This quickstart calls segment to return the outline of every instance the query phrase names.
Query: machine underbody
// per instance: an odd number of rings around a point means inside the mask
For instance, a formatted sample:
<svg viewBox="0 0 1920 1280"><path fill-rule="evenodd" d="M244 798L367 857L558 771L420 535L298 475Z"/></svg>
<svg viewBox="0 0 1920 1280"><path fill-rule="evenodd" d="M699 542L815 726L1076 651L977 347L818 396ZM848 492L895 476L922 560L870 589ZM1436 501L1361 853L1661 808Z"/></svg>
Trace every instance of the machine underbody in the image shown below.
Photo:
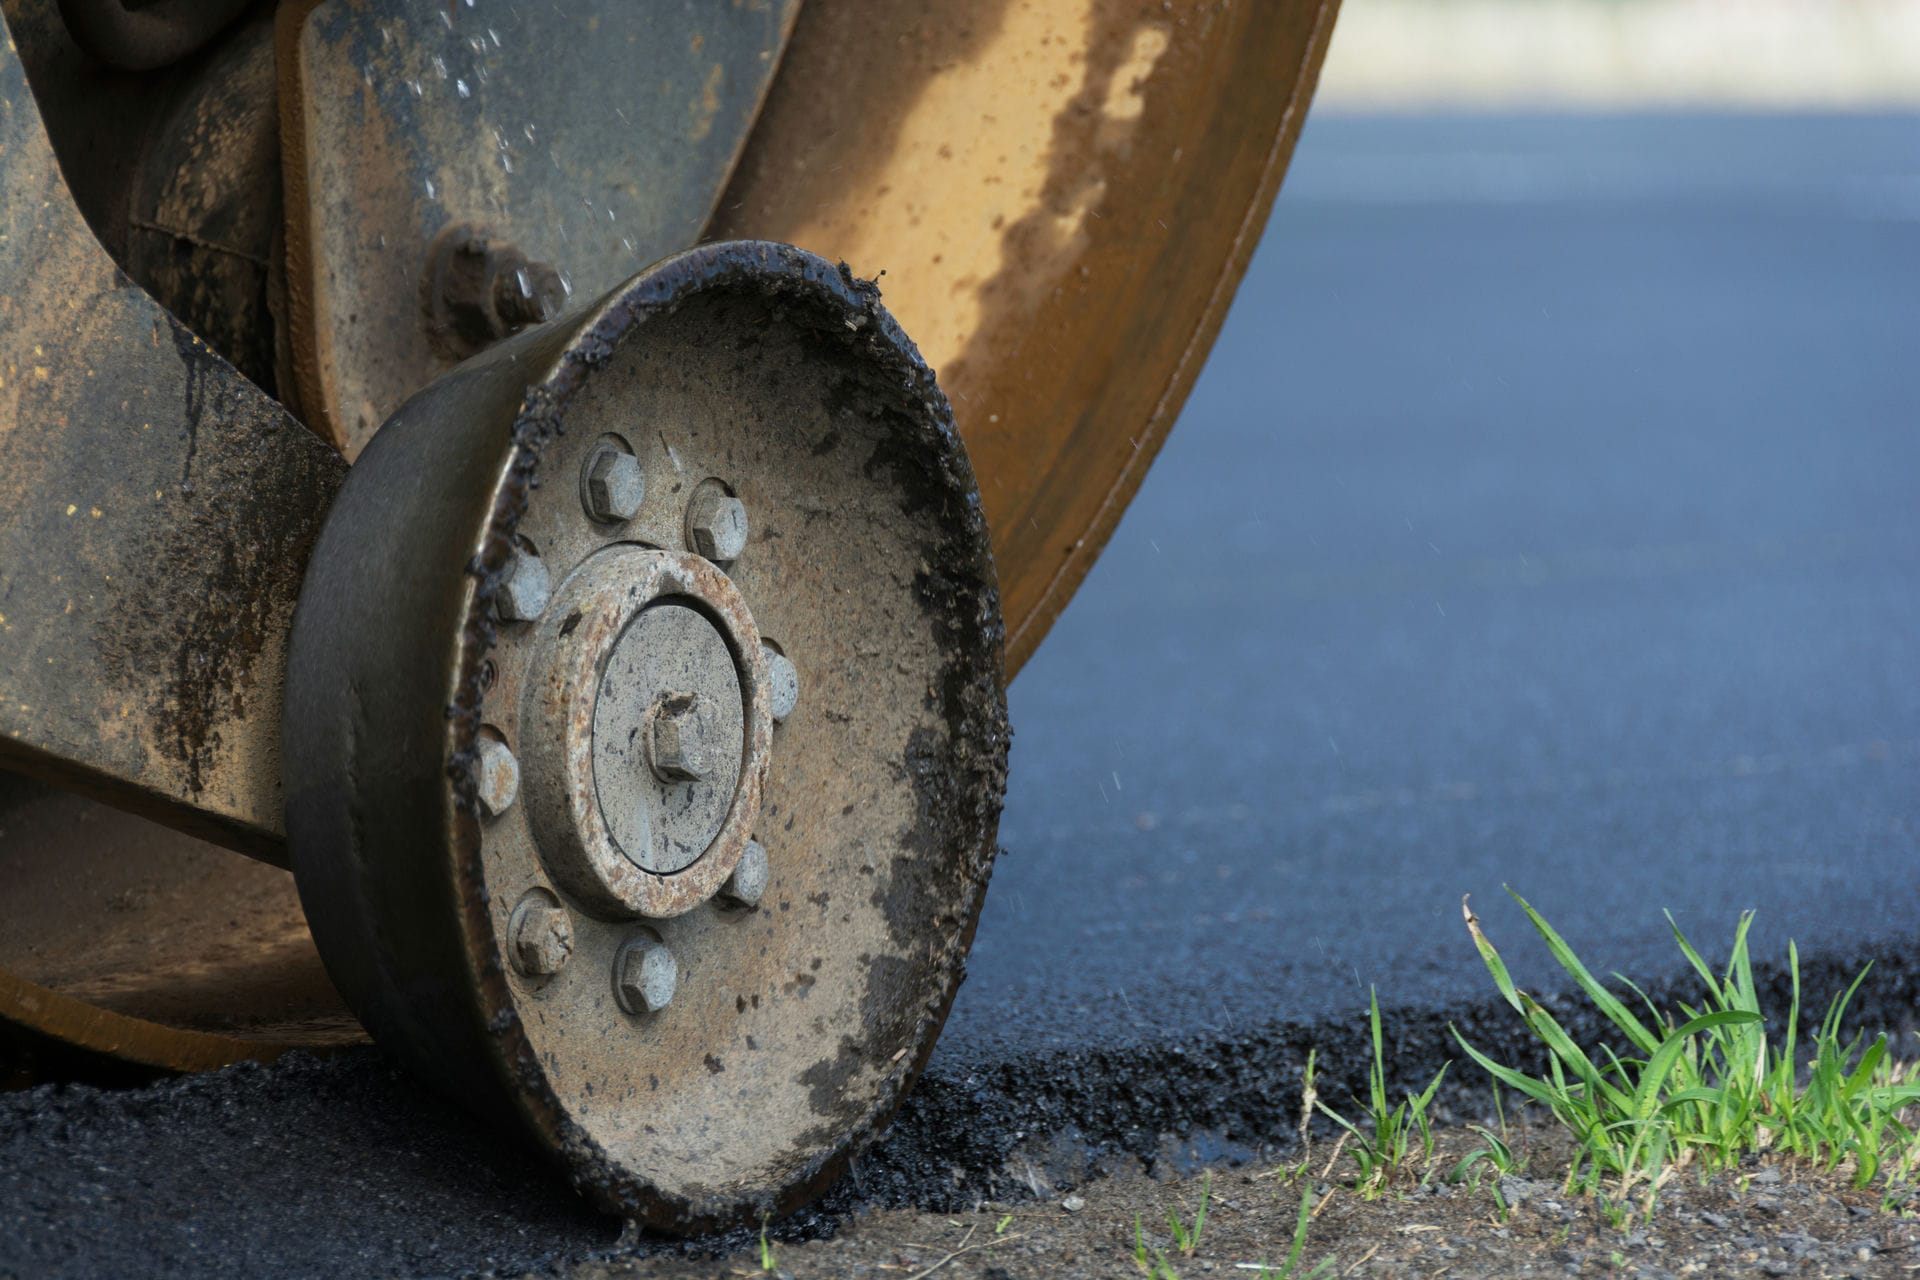
<svg viewBox="0 0 1920 1280"><path fill-rule="evenodd" d="M1276 193L1330 35L1337 0L1248 5L787 0L694 6L572 5L534 15L497 3L6 0L0 83L0 773L0 1068L11 1082L189 1069L374 1038L487 1118L532 1138L606 1209L679 1231L749 1220L803 1203L883 1126L928 1057L959 983L991 869L1008 746L1004 691L1107 539L1195 378Z"/></svg>

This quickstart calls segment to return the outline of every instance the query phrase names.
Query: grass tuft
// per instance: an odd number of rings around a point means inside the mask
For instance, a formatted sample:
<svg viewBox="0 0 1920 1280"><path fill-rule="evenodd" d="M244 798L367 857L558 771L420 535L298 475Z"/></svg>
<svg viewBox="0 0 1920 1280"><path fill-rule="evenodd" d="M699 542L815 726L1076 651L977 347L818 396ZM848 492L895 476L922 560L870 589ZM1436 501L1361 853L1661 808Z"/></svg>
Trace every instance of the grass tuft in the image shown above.
<svg viewBox="0 0 1920 1280"><path fill-rule="evenodd" d="M1429 1107L1447 1071L1446 1064L1419 1095L1408 1094L1397 1106L1390 1106L1385 1080L1382 1026L1376 991L1370 987L1370 1026L1372 1045L1368 1098L1363 1104L1363 1125L1349 1120L1316 1099L1314 1103L1318 1110L1344 1129L1354 1143L1352 1154L1360 1169L1354 1190L1370 1201L1384 1192L1405 1163L1416 1136L1425 1162L1432 1163L1433 1145Z"/></svg>
<svg viewBox="0 0 1920 1280"><path fill-rule="evenodd" d="M1920 1151L1913 1108L1920 1105L1920 1082L1891 1061L1886 1036L1841 1042L1840 1027L1866 970L1830 1006L1810 1046L1799 1045L1800 981L1797 948L1789 947L1792 1001L1777 1035L1771 1036L1759 1002L1747 944L1752 912L1742 914L1725 971L1714 972L1667 915L1676 943L1703 984L1705 997L1697 1006L1677 1001L1675 1011L1661 1010L1636 986L1614 975L1645 1010L1644 1018L1594 976L1542 916L1516 894L1517 900L1557 961L1625 1042L1625 1056L1604 1045L1594 1051L1577 1044L1553 1016L1517 985L1464 898L1462 908L1471 937L1501 994L1550 1052L1548 1075L1536 1077L1494 1061L1453 1031L1463 1050L1498 1082L1549 1109L1576 1137L1579 1147L1567 1177L1568 1188L1594 1191L1609 1177L1622 1197L1643 1192L1648 1213L1658 1190L1675 1171L1697 1161L1709 1172L1732 1168L1746 1155L1771 1151L1791 1154L1832 1171L1847 1165L1858 1188L1882 1178L1884 1207L1896 1208L1909 1194Z"/></svg>
<svg viewBox="0 0 1920 1280"><path fill-rule="evenodd" d="M1297 1221L1288 1254L1277 1270L1261 1263L1258 1273L1258 1280L1316 1280L1330 1272L1337 1263L1337 1259L1329 1255L1302 1276L1298 1270L1304 1251L1314 1203L1313 1193L1310 1187L1303 1190Z"/></svg>
<svg viewBox="0 0 1920 1280"><path fill-rule="evenodd" d="M1169 1210L1167 1218L1174 1244L1182 1255L1190 1257L1200 1243L1206 1220L1211 1190L1211 1171L1207 1170L1203 1177L1199 1208L1191 1227L1184 1224L1176 1212Z"/></svg>

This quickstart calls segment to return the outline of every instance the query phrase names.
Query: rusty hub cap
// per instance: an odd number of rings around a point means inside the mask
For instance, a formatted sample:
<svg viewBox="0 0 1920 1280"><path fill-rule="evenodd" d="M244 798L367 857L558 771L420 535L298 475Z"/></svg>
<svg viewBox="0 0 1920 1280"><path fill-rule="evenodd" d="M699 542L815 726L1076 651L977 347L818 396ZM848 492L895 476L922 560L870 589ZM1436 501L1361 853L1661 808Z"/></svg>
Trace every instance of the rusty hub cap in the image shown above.
<svg viewBox="0 0 1920 1280"><path fill-rule="evenodd" d="M1007 747L998 603L980 500L943 396L872 290L818 259L781 246L729 243L670 258L573 319L508 339L410 400L374 439L346 482L311 563L290 648L285 741L289 837L303 902L333 980L381 1041L481 1110L528 1129L602 1205L662 1228L702 1229L787 1211L821 1189L883 1125L926 1059L960 978L992 859Z"/></svg>
<svg viewBox="0 0 1920 1280"><path fill-rule="evenodd" d="M726 576L699 556L619 543L594 551L568 576L530 636L502 635L497 660L525 668L523 702L518 709L529 775L527 803L536 855L550 875L590 910L607 919L678 916L712 897L729 878L757 820L773 735L769 684L757 630L743 597Z"/></svg>

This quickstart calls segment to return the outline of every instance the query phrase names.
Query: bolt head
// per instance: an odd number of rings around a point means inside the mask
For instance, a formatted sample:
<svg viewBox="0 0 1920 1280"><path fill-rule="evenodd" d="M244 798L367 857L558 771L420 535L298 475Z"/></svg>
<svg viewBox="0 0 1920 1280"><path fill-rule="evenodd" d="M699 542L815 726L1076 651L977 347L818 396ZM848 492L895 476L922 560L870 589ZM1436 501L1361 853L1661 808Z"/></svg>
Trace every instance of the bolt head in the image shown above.
<svg viewBox="0 0 1920 1280"><path fill-rule="evenodd" d="M749 839L734 870L720 892L731 903L746 907L756 907L765 892L769 880L770 870L766 849L756 840Z"/></svg>
<svg viewBox="0 0 1920 1280"><path fill-rule="evenodd" d="M618 1003L629 1014L648 1014L657 1012L670 1004L676 992L678 977L677 961L663 942L643 936L626 944L616 958L615 989Z"/></svg>
<svg viewBox="0 0 1920 1280"><path fill-rule="evenodd" d="M538 618L547 606L550 596L550 578L540 557L516 550L508 578L502 585L496 598L498 612L503 619L510 621L531 621Z"/></svg>
<svg viewBox="0 0 1920 1280"><path fill-rule="evenodd" d="M748 534L747 510L741 501L715 487L698 492L688 509L687 530L689 542L697 553L711 561L725 563L737 559L745 550Z"/></svg>
<svg viewBox="0 0 1920 1280"><path fill-rule="evenodd" d="M796 710L799 694L799 680L796 667L786 656L771 648L762 646L769 677L771 714L776 723L783 722Z"/></svg>
<svg viewBox="0 0 1920 1280"><path fill-rule="evenodd" d="M572 954L574 942L569 915L564 907L550 901L537 892L531 895L515 910L510 926L511 958L516 969L526 976L552 976L565 965Z"/></svg>
<svg viewBox="0 0 1920 1280"><path fill-rule="evenodd" d="M644 496L644 475L638 459L623 450L607 446L597 451L589 462L585 487L588 513L596 521L614 523L630 521L639 510Z"/></svg>
<svg viewBox="0 0 1920 1280"><path fill-rule="evenodd" d="M692 781L703 778L709 770L698 712L697 697L692 694L670 694L661 699L652 717L648 742L648 757L651 768L661 780L672 783Z"/></svg>
<svg viewBox="0 0 1920 1280"><path fill-rule="evenodd" d="M530 261L512 245L490 249L487 265L490 274L493 309L492 324L499 337L558 316L565 299L565 283L557 269L548 263Z"/></svg>
<svg viewBox="0 0 1920 1280"><path fill-rule="evenodd" d="M487 817L497 818L511 807L516 799L520 780L518 764L513 752L502 742L490 737L482 737L476 747L474 778L480 804Z"/></svg>
<svg viewBox="0 0 1920 1280"><path fill-rule="evenodd" d="M563 274L551 264L531 260L512 243L493 237L485 228L466 223L445 227L430 248L427 269L429 327L436 343L460 355L471 354L530 325L542 322L558 314L571 290Z"/></svg>

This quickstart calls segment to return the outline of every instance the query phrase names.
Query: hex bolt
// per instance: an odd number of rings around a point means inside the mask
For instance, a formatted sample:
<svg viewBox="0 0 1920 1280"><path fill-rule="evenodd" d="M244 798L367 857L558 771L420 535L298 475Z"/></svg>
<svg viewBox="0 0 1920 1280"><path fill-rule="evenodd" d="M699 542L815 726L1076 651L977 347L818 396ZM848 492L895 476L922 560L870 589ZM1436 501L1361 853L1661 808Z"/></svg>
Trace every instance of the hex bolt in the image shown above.
<svg viewBox="0 0 1920 1280"><path fill-rule="evenodd" d="M542 977L554 975L566 964L573 951L574 941L570 918L565 908L552 900L541 890L531 892L516 906L509 923L510 955L515 968L525 976Z"/></svg>
<svg viewBox="0 0 1920 1280"><path fill-rule="evenodd" d="M689 543L700 555L711 561L723 563L737 559L745 550L748 534L747 510L740 500L727 494L717 483L710 482L699 487L689 505L686 518L686 530Z"/></svg>
<svg viewBox="0 0 1920 1280"><path fill-rule="evenodd" d="M547 606L550 594L550 578L540 557L521 550L516 550L507 579L502 583L497 596L497 611L502 618L509 621L531 621L538 618Z"/></svg>
<svg viewBox="0 0 1920 1280"><path fill-rule="evenodd" d="M435 238L426 263L429 337L449 354L467 356L523 329L558 315L570 290L562 273L554 265L529 259L515 244L494 237L486 228L463 223L449 225Z"/></svg>
<svg viewBox="0 0 1920 1280"><path fill-rule="evenodd" d="M785 655L768 645L763 644L763 652L768 672L771 696L770 703L771 714L776 723L784 722L796 709L799 692L799 680L796 666Z"/></svg>
<svg viewBox="0 0 1920 1280"><path fill-rule="evenodd" d="M625 943L617 954L614 964L614 984L617 1002L626 1013L637 1015L656 1013L671 1003L677 989L678 967L673 954L663 941L650 933L641 933Z"/></svg>
<svg viewBox="0 0 1920 1280"><path fill-rule="evenodd" d="M697 713L697 696L690 693L668 693L661 698L653 714L647 740L648 763L657 777L666 782L673 783L699 780L709 771Z"/></svg>
<svg viewBox="0 0 1920 1280"><path fill-rule="evenodd" d="M480 804L487 817L497 818L511 808L517 797L519 782L519 766L513 753L504 742L489 736L482 736L477 744L474 767L474 779Z"/></svg>
<svg viewBox="0 0 1920 1280"><path fill-rule="evenodd" d="M508 333L548 320L559 314L566 295L566 285L559 271L549 263L529 261L512 244L493 251L494 268L491 280L493 309L501 328Z"/></svg>
<svg viewBox="0 0 1920 1280"><path fill-rule="evenodd" d="M632 519L640 509L644 496L644 475L639 461L633 455L611 445L603 445L594 451L586 467L584 489L586 510L592 519L605 523L623 523Z"/></svg>
<svg viewBox="0 0 1920 1280"><path fill-rule="evenodd" d="M735 905L751 908L757 906L767 887L770 871L766 848L756 840L749 839L732 873L720 891L723 898Z"/></svg>

